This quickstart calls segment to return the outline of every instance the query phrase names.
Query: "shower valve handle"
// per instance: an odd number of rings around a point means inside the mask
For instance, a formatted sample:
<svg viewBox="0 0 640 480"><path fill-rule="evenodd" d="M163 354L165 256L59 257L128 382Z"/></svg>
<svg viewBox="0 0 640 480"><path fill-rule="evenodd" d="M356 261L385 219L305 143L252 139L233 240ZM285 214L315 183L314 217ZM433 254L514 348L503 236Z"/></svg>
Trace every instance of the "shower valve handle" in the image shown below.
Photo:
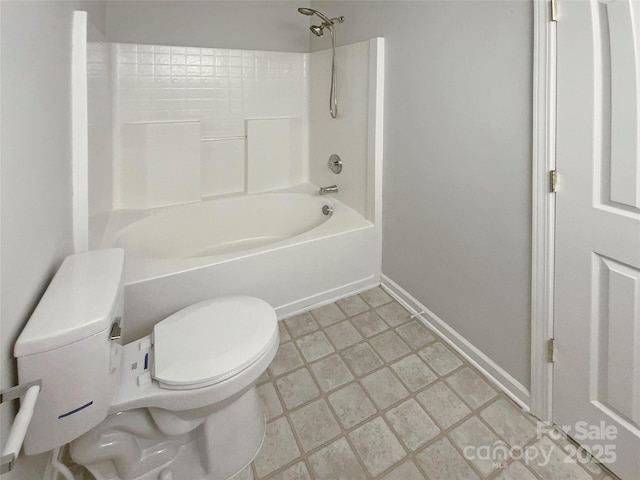
<svg viewBox="0 0 640 480"><path fill-rule="evenodd" d="M336 154L332 154L329 159L327 165L330 170L335 174L340 174L342 170L343 166L343 163L340 157Z"/></svg>

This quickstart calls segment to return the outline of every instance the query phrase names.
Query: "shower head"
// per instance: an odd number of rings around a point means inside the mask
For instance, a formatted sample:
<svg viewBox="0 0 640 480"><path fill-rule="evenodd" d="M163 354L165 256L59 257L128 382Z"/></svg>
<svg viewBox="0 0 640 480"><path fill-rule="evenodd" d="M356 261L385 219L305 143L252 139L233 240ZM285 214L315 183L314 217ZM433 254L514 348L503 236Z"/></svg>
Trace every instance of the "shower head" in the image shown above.
<svg viewBox="0 0 640 480"><path fill-rule="evenodd" d="M309 8L302 8L302 7L297 9L299 13L310 16L315 14L316 12L316 10Z"/></svg>
<svg viewBox="0 0 640 480"><path fill-rule="evenodd" d="M344 16L329 18L315 9L302 7L297 9L298 13L308 16L317 15L323 22L319 25L311 25L310 30L316 37L322 37L324 33L324 29L328 28L330 34L332 47L332 58L331 81L331 85L329 98L330 108L330 114L332 118L337 118L338 111L337 98L337 83L336 51L336 40L335 27L336 23L341 24L345 21Z"/></svg>
<svg viewBox="0 0 640 480"><path fill-rule="evenodd" d="M315 35L319 37L322 37L324 32L324 25L322 26L313 25L310 27L310 31Z"/></svg>
<svg viewBox="0 0 640 480"><path fill-rule="evenodd" d="M316 15L320 18L326 23L330 25L333 25L333 21L319 11L309 8L297 8L298 12L304 15L305 15L309 16Z"/></svg>

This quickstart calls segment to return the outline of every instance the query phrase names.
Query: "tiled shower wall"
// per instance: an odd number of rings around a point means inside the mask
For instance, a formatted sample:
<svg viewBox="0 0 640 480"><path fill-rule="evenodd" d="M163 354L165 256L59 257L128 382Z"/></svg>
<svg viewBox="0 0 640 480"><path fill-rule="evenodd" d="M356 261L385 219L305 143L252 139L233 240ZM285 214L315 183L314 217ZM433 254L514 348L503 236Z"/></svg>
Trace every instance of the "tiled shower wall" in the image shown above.
<svg viewBox="0 0 640 480"><path fill-rule="evenodd" d="M193 184L193 171L200 174L199 190L195 193L193 185L182 185L181 191L190 193L185 196L165 199L165 203L179 203L203 197L247 191L246 119L292 118L292 132L297 133L289 141L297 143L289 149L298 153L295 183L306 179L308 99L307 66L309 55L298 53L124 44L113 44L115 132L114 208L144 208L160 205L148 199L149 193L140 190L140 182L129 181L139 175L144 175L151 168L148 160L140 159L138 152L145 151L153 136L173 134L171 124L184 131L186 124L196 123L200 136L199 155L194 154L185 142L182 155L174 155L165 162L180 162L171 168L163 167L164 172L175 171L178 167ZM175 175L165 179L156 177L157 182L169 185L176 182ZM177 136L173 145L188 141Z"/></svg>
<svg viewBox="0 0 640 480"><path fill-rule="evenodd" d="M327 106L330 86L331 56L327 50L310 54L146 45L95 43L89 45L90 189L90 244L98 245L102 237L103 225L114 210L144 209L196 201L213 196L273 190L306 182L319 186L337 183L340 189L339 199L369 219L370 214L369 129L370 74L369 41L337 48L339 117L331 120ZM339 153L344 163L343 173L336 177L325 166L331 153Z"/></svg>

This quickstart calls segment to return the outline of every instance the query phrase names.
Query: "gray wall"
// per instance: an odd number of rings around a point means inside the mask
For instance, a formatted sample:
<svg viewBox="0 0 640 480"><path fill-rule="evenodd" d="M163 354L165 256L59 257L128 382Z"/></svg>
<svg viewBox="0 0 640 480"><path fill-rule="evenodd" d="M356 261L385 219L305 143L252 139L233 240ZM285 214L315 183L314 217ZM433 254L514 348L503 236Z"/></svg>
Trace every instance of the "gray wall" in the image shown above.
<svg viewBox="0 0 640 480"><path fill-rule="evenodd" d="M307 24L296 11L297 7L310 5L308 0L296 1L194 1L188 0L170 1L109 1L107 8L107 37L110 42L227 48L238 49L307 52L309 47L309 38L303 26Z"/></svg>
<svg viewBox="0 0 640 480"><path fill-rule="evenodd" d="M356 1L311 1L311 6L331 16L345 15L346 22L338 28L338 44L347 44L382 35L386 40L386 63L383 240L383 272L525 385L529 386L530 354L531 132L533 16L531 1L360 2ZM329 39L311 39L312 51L330 47Z"/></svg>
<svg viewBox="0 0 640 480"><path fill-rule="evenodd" d="M104 29L105 2L72 2L60 1L26 2L1 1L0 6L1 89L0 106L1 135L0 236L0 323L2 363L2 389L11 386L16 380L15 362L12 355L13 344L55 271L65 256L72 253L71 178L71 107L70 90L72 14L75 9L89 11L89 16L98 28ZM3 480L13 479L42 478L43 456L21 458L12 474L3 476ZM11 404L3 404L1 410L2 445L5 440L13 410Z"/></svg>

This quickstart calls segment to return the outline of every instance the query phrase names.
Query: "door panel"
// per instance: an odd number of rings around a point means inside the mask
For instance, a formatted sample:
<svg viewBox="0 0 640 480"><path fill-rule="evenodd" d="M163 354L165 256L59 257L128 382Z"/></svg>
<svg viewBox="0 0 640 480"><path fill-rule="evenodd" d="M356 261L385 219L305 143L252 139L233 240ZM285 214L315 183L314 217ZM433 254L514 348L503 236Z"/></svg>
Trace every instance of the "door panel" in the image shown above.
<svg viewBox="0 0 640 480"><path fill-rule="evenodd" d="M640 340L637 336L640 331L639 301L640 297L640 271L634 268L604 257L594 255L594 291L597 295L596 315L597 323L594 327L594 342L598 352L597 359L598 363L593 371L595 376L590 380L596 389L593 396L599 408L609 414L614 413L627 422L632 429L640 429L640 393L638 389L640 382L634 382L619 373L624 371L640 372Z"/></svg>
<svg viewBox="0 0 640 480"><path fill-rule="evenodd" d="M601 52L603 66L601 74L608 77L602 81L610 81L609 90L603 89L603 100L611 100L603 102L603 116L608 116L611 124L605 126L611 143L609 153L603 148L603 159L608 160L611 174L609 196L610 202L630 207L640 213L640 169L638 163L638 64L636 56L638 52L637 44L638 38L635 38L631 6L630 2L602 2L598 4L602 47Z"/></svg>
<svg viewBox="0 0 640 480"><path fill-rule="evenodd" d="M557 32L557 152L558 190L556 195L555 334L558 357L554 367L553 420L605 461L610 456L603 454L602 446L613 445L617 460L606 465L623 478L636 479L640 470L640 137L638 113L640 109L640 2L636 0L566 0L561 3ZM602 421L616 428L615 438L604 434L599 438L580 438L576 431L578 421L599 427Z"/></svg>

